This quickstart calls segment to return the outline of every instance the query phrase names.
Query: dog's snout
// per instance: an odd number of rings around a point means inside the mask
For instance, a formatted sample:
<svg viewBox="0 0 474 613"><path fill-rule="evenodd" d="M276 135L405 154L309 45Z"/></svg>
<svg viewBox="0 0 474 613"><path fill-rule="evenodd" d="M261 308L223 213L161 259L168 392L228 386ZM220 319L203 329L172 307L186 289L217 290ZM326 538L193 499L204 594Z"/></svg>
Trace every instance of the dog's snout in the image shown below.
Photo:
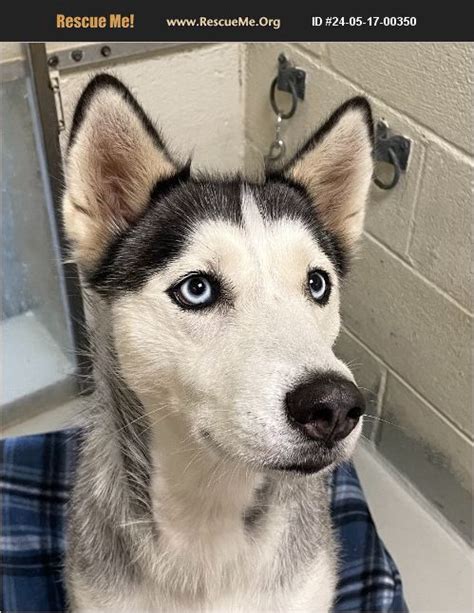
<svg viewBox="0 0 474 613"><path fill-rule="evenodd" d="M309 380L299 385L286 395L286 409L290 422L303 431L312 439L324 441L330 445L347 437L357 424L364 410L365 403L362 394L354 383L338 375L325 375L315 375Z"/></svg>

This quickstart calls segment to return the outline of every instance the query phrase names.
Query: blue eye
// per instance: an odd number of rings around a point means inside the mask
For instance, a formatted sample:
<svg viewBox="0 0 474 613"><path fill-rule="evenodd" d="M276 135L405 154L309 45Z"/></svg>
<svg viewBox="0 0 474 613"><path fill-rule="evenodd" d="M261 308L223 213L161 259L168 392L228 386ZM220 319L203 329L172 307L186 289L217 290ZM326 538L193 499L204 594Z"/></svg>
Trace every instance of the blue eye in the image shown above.
<svg viewBox="0 0 474 613"><path fill-rule="evenodd" d="M214 281L209 278L205 275L196 273L189 276L175 286L170 290L170 294L178 305L184 308L197 309L206 307L212 305L216 300L218 296L218 288Z"/></svg>
<svg viewBox="0 0 474 613"><path fill-rule="evenodd" d="M311 297L317 302L321 304L325 304L329 298L330 288L329 276L324 271L316 270L308 272L308 287Z"/></svg>

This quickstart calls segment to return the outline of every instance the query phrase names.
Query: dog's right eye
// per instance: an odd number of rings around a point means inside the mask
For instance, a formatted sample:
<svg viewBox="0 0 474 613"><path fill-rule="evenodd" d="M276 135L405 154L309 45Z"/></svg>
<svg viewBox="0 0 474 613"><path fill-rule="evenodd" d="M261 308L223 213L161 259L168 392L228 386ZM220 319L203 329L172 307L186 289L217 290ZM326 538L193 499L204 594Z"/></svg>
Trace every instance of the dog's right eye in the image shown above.
<svg viewBox="0 0 474 613"><path fill-rule="evenodd" d="M171 288L168 293L172 298L180 307L188 309L201 309L209 306L215 303L218 297L219 291L217 283L206 275L199 273L195 273L190 275Z"/></svg>

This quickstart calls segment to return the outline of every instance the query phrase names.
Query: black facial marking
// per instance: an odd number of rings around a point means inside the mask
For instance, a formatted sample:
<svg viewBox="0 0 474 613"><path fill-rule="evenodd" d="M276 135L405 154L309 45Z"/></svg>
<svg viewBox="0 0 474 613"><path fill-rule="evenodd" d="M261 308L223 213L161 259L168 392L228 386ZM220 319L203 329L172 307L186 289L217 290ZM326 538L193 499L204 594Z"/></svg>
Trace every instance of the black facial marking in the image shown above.
<svg viewBox="0 0 474 613"><path fill-rule="evenodd" d="M238 225L241 221L241 191L240 182L235 180L215 182L188 180L182 173L171 180L156 185L151 195L151 200L143 215L110 246L97 270L88 277L87 282L98 291L106 295L112 295L118 291L130 291L139 289L153 273L161 269L171 260L177 257L186 245L190 234L199 223L209 220L222 220Z"/></svg>
<svg viewBox="0 0 474 613"><path fill-rule="evenodd" d="M270 508L271 496L273 489L273 483L271 479L267 477L261 486L255 491L254 503L250 508L245 511L243 519L246 530L252 530L259 525Z"/></svg>
<svg viewBox="0 0 474 613"><path fill-rule="evenodd" d="M151 193L148 205L141 216L108 247L99 266L87 276L87 282L103 295L113 296L116 292L138 290L152 274L178 255L185 246L191 232L200 221L221 220L241 225L241 206L242 186L252 191L263 216L272 220L281 218L298 219L303 222L323 250L332 261L341 277L347 273L349 261L348 253L339 237L326 229L318 215L317 207L303 186L284 176L285 171L302 155L324 137L347 110L353 108L361 110L371 139L373 135L373 125L369 102L361 97L356 97L344 103L279 172L268 174L264 184L248 184L239 177L191 179L189 163L169 179L157 183ZM83 92L75 110L68 147L72 146L92 100L104 89L111 89L121 96L141 122L144 129L167 158L173 162L158 131L131 93L119 80L108 74L100 74L92 79Z"/></svg>
<svg viewBox="0 0 474 613"><path fill-rule="evenodd" d="M262 191L259 195L257 203L263 215L273 220L283 218L302 220L321 248L334 264L338 273L342 277L347 274L349 267L349 255L338 237L327 230L319 218L317 209L304 187L290 180L279 174L270 174Z"/></svg>
<svg viewBox="0 0 474 613"><path fill-rule="evenodd" d="M87 279L88 283L102 294L112 296L118 292L136 290L143 286L150 276L178 256L187 245L190 235L200 222L216 220L222 220L231 224L239 225L243 224L241 208L243 188L250 190L264 219L270 220L285 219L302 221L315 240L330 259L342 277L348 270L348 258L340 242L319 221L315 207L303 188L277 176L270 176L264 184L249 184L238 178L215 180L189 178L189 167L170 179L157 184L151 193L150 202L141 217L109 246L100 265Z"/></svg>
<svg viewBox="0 0 474 613"><path fill-rule="evenodd" d="M150 198L151 202L156 202L168 195L176 187L190 179L190 168L191 164L189 160L188 162L180 171L168 178L157 182L151 191Z"/></svg>

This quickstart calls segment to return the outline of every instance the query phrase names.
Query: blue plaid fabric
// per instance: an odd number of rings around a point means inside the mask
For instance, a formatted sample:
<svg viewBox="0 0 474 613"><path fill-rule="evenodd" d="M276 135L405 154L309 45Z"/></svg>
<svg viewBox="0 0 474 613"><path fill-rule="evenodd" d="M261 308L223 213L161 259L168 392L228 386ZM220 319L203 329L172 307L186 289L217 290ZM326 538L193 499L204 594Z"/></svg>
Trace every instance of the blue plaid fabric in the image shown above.
<svg viewBox="0 0 474 613"><path fill-rule="evenodd" d="M2 442L1 486L2 496L2 599L1 612L65 611L65 595L62 574L62 562L65 544L66 507L73 479L78 431L69 430L46 434L8 439ZM406 612L399 573L393 561L378 536L353 465L347 464L336 470L331 479L333 521L341 544L341 569L334 612Z"/></svg>

